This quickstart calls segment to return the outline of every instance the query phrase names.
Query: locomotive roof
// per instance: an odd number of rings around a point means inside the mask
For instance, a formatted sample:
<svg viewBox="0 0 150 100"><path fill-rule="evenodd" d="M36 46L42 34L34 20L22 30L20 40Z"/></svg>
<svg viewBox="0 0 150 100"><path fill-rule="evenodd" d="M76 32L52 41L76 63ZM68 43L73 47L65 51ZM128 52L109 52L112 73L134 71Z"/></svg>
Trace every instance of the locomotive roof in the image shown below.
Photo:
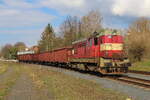
<svg viewBox="0 0 150 100"><path fill-rule="evenodd" d="M95 32L88 38L86 38L72 42L72 44L74 44L86 41L88 39L94 37L98 37L108 35L122 35L120 34L121 32L120 31L112 30L105 30L101 32L98 32L100 33Z"/></svg>
<svg viewBox="0 0 150 100"><path fill-rule="evenodd" d="M97 33L95 37L105 36L112 35L122 35L122 32L118 30L108 29L104 30L100 31L102 32ZM95 36L93 35L92 35L93 37Z"/></svg>
<svg viewBox="0 0 150 100"><path fill-rule="evenodd" d="M106 30L104 30L99 33L98 36L109 35L121 35L121 31L114 30L110 29Z"/></svg>
<svg viewBox="0 0 150 100"><path fill-rule="evenodd" d="M76 44L77 43L86 41L88 39L83 39L79 40L72 42L72 44Z"/></svg>

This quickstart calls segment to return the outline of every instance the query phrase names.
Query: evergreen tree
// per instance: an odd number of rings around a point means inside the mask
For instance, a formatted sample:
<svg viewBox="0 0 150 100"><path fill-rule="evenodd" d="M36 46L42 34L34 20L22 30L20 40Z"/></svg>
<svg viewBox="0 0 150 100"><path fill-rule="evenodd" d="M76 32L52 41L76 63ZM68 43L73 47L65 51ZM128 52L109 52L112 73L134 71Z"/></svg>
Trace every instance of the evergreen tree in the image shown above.
<svg viewBox="0 0 150 100"><path fill-rule="evenodd" d="M53 28L50 24L48 24L41 36L41 41L40 39L39 44L40 52L49 51L51 51L52 50L54 46L54 42L55 36Z"/></svg>

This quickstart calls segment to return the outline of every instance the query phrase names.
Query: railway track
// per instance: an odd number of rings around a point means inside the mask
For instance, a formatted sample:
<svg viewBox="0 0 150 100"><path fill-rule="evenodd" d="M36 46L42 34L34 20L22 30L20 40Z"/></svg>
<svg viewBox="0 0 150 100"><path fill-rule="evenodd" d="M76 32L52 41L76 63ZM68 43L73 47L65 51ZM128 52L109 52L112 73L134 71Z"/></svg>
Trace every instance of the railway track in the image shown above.
<svg viewBox="0 0 150 100"><path fill-rule="evenodd" d="M150 80L139 78L137 78L133 76L134 77L126 75L118 76L105 76L101 75L98 73L94 72L90 72L82 71L78 69L74 68L76 69L72 68L71 70L77 71L81 73L87 73L93 75L95 75L102 78L108 78L114 80L119 81L130 84L138 86L147 89L145 90L150 90Z"/></svg>
<svg viewBox="0 0 150 100"><path fill-rule="evenodd" d="M125 75L117 76L105 76L98 74L100 73L92 72L88 72L80 70L75 68L71 68L71 70L77 71L81 73L86 73L97 76L102 78L106 78L118 81L125 83L130 84L144 88L147 90L150 90L150 80L139 78L137 78L133 76L134 77Z"/></svg>
<svg viewBox="0 0 150 100"><path fill-rule="evenodd" d="M143 79L132 77L126 76L123 76L119 77L108 77L109 79L113 79L114 80L123 82L134 85L142 87L146 89L150 90L150 80Z"/></svg>
<svg viewBox="0 0 150 100"><path fill-rule="evenodd" d="M80 72L81 73L87 73L93 75L95 75L102 78L107 78L118 81L123 82L129 84L135 85L146 89L146 90L150 90L150 80L142 79L143 78L138 78L130 76L125 75L119 76L105 76L98 74L100 73L93 72L89 72L81 70L74 68L69 68L69 69ZM63 68L68 69L67 67L63 67Z"/></svg>
<svg viewBox="0 0 150 100"><path fill-rule="evenodd" d="M150 75L150 72L142 71L130 70L129 69L129 73L141 74L146 75Z"/></svg>

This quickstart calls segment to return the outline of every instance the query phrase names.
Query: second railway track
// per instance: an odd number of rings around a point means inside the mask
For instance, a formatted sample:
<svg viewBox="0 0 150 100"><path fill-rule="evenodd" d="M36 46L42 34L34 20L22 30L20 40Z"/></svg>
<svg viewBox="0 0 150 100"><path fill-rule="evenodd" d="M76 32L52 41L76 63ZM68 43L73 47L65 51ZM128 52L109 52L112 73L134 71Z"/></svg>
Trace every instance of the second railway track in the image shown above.
<svg viewBox="0 0 150 100"><path fill-rule="evenodd" d="M150 72L142 71L130 70L129 69L129 73L132 73L145 75L150 75Z"/></svg>
<svg viewBox="0 0 150 100"><path fill-rule="evenodd" d="M109 79L113 79L114 80L123 82L134 85L142 87L146 89L150 90L150 80L149 80L138 78L126 76L121 76L123 77L108 77Z"/></svg>

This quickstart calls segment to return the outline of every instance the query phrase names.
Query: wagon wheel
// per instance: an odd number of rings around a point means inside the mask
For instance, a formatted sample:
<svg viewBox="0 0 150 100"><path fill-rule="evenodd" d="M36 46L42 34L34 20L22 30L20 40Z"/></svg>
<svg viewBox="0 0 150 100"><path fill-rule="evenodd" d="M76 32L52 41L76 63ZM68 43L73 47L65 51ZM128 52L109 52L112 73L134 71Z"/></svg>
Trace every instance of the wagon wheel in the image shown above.
<svg viewBox="0 0 150 100"><path fill-rule="evenodd" d="M85 71L90 71L90 70L86 64L84 64Z"/></svg>

